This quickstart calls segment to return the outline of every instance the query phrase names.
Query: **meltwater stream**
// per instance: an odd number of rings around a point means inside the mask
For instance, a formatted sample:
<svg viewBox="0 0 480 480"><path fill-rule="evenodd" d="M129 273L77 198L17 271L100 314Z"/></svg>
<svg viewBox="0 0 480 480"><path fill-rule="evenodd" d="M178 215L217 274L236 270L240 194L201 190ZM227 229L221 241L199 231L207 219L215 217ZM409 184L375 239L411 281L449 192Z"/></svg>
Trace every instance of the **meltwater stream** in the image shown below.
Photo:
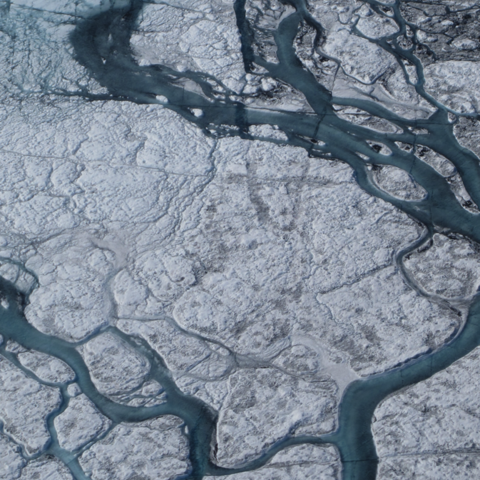
<svg viewBox="0 0 480 480"><path fill-rule="evenodd" d="M425 225L429 232L439 231L461 234L480 244L480 218L459 204L446 179L410 151L402 150L396 142L425 145L450 160L456 167L473 202L480 206L480 166L477 156L459 145L454 135L447 108L439 104L424 91L423 66L411 49L403 49L396 38L405 33L407 25L401 14L398 1L390 8L400 31L376 41L379 46L395 56L401 65L406 61L415 66L419 80L415 87L418 93L438 110L428 118L421 120L408 120L371 101L334 97L299 60L295 52L294 42L301 25L307 25L316 31L319 45L323 34L321 19L314 19L310 14L305 0L287 0L295 11L280 22L274 36L279 63L271 63L255 53L255 25L250 25L245 12L246 0L235 0L234 10L241 35L243 59L246 71L255 72L256 66L261 67L270 77L289 85L304 95L314 112L309 114L253 109L243 104L241 95L212 85L212 79L197 72L179 72L162 65L139 66L132 55L130 39L144 4L143 0L133 0L129 5L93 14L89 18L78 20L71 38L76 58L110 94L101 96L83 92L74 93L88 100L96 99L157 104L156 96L161 95L168 99L166 106L198 126L209 136L239 136L246 139L257 139L247 131L250 125L274 125L287 135L288 141L270 140L304 148L313 156L340 160L350 165L360 186L367 192L390 203ZM66 362L74 371L82 390L105 416L115 423L136 422L166 414L176 415L186 422L190 441L191 479L199 479L206 475L225 475L259 468L283 448L304 443L332 443L341 455L343 480L370 480L375 478L378 460L371 430L372 416L377 405L389 395L406 386L415 384L444 369L480 345L480 295L473 299L466 322L453 338L441 347L390 370L354 382L346 389L340 405L339 428L331 434L320 437L301 436L285 438L256 460L237 469L227 469L213 464L212 441L217 419L215 412L200 400L182 394L173 382L161 357L145 342L112 329L112 333L121 337L150 361L151 374L167 391L167 403L153 407L133 407L117 404L101 394L92 382L87 367L73 344L41 333L28 323L22 313L26 300L8 281L0 280L0 289L9 306L0 308L0 334L7 340L13 340L25 347L52 355ZM391 165L407 171L428 193L424 199L413 202L399 199L380 189L373 180L371 166ZM359 108L373 115L387 120L399 128L400 133L381 133L351 123L336 116L334 104ZM76 479L86 479L76 460L53 444L50 450L68 465ZM189 79L200 87L202 94L187 90L178 85L181 79ZM391 155L383 155L375 148L375 143L389 147ZM381 15L382 4L369 0L369 5ZM191 111L195 108L203 110L203 115L198 117Z"/></svg>

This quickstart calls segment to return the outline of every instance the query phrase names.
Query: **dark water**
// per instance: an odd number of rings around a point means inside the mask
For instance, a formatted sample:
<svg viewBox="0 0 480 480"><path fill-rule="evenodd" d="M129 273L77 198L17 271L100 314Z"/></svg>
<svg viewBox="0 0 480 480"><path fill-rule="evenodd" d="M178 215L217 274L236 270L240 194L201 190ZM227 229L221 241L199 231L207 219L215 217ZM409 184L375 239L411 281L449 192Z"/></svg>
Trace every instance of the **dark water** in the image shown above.
<svg viewBox="0 0 480 480"><path fill-rule="evenodd" d="M446 108L436 103L423 89L423 67L412 51L402 49L393 35L389 40L381 39L377 43L400 60L407 60L416 67L419 80L416 91L438 109L435 113L423 120L407 120L368 100L336 98L301 64L295 53L294 40L300 27L305 24L316 30L319 42L323 34L321 22L311 18L305 0L288 0L297 12L282 20L275 34L279 64L269 63L254 53L255 33L245 14L245 0L236 0L234 7L241 38L245 70L250 71L257 65L267 70L269 76L289 85L304 95L315 113L309 114L275 111L262 111L249 108L232 92L224 91L223 96L217 95L210 78L197 72L177 72L163 65L139 66L134 60L130 47L130 38L144 3L134 0L128 8L114 9L78 21L71 38L76 58L110 94L99 96L84 92L85 100L105 100L155 104L157 94L168 98L168 107L202 128L208 136L237 136L253 140L247 129L251 125L275 125L288 135L288 144L305 148L311 156L336 158L350 165L360 186L369 194L387 201L424 225L428 233L414 248L438 231L460 234L480 244L480 218L459 204L446 179L412 152L400 149L395 142L424 145L447 158L455 165L473 202L480 206L480 164L475 155L458 144ZM152 366L151 376L165 388L169 398L165 404L154 407L132 407L116 404L98 392L91 379L87 367L73 344L43 334L27 323L23 315L24 299L9 282L0 280L0 287L10 305L8 309L0 309L0 334L26 347L52 355L64 361L75 371L79 385L100 411L114 422L136 422L166 414L178 415L188 425L192 467L189 478L201 479L205 474L226 475L239 471L253 470L263 465L282 448L301 443L333 443L341 454L344 480L370 480L375 478L378 460L371 430L371 421L376 406L386 397L400 389L426 379L445 368L480 345L480 296L473 299L465 325L444 346L390 370L352 383L345 391L340 408L339 426L336 432L322 437L305 437L285 438L256 460L238 469L226 469L216 466L211 459L212 439L217 418L216 413L199 400L182 394L174 384L161 357L144 342L111 329L148 359ZM392 165L407 171L429 194L423 199L415 202L398 199L379 189L372 179L371 166ZM401 133L380 133L348 122L335 115L334 104L354 106L392 123L401 128ZM66 462L77 480L86 478L75 459L53 441L48 450ZM202 88L203 95L184 89L178 82L187 77ZM391 8L402 34L406 27L398 3ZM367 141L385 145L393 152L388 157L379 153ZM202 117L193 116L191 108L201 108L204 113ZM380 5L371 0L372 8L378 10ZM368 163L358 154L368 156Z"/></svg>

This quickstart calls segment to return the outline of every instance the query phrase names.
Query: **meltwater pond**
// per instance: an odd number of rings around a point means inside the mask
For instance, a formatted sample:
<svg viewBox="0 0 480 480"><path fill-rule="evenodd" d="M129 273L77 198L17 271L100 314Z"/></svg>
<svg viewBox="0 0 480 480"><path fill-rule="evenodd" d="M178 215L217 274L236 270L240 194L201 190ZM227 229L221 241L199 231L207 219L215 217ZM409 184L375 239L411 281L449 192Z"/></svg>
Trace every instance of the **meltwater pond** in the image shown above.
<svg viewBox="0 0 480 480"><path fill-rule="evenodd" d="M470 137L477 131L475 88L464 80L450 97L443 91L456 69L476 73L476 54L471 48L478 10L469 4L458 8L445 1L423 7L426 20L418 23L413 2L321 2L264 0L148 2L128 0L90 4L10 3L1 6L6 65L18 63L5 78L6 123L0 134L0 149L7 156L1 208L4 234L1 269L0 350L13 390L30 381L50 401L29 435L18 434L22 416L9 414L13 395L0 404L0 415L15 477L23 478L22 470L54 468L60 478L196 478L230 476L236 480L267 478L271 475L369 480L378 477L379 456L371 428L376 409L385 399L446 369L480 345L479 298L472 294L480 284L480 275L464 266L477 257L479 240L480 164ZM21 359L30 350L63 361L76 375L70 381L45 379ZM452 277L424 284L426 257L440 234ZM88 414L105 420L103 430L87 430ZM72 418L72 434L60 430L60 418ZM454 25L462 48L449 45ZM28 396L21 394L17 403L28 413Z"/></svg>

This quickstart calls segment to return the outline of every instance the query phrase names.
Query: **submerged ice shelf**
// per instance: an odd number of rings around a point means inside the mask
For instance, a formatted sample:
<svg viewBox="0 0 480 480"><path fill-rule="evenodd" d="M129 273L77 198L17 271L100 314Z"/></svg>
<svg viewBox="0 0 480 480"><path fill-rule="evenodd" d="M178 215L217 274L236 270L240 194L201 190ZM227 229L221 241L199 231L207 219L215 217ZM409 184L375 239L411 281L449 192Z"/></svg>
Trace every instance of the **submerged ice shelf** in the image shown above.
<svg viewBox="0 0 480 480"><path fill-rule="evenodd" d="M231 478L235 480L309 479L473 478L478 475L476 419L480 413L475 395L480 337L480 221L480 166L478 158L478 2L442 0L434 3L337 0L185 0L145 2L141 0L0 0L1 86L0 171L0 479L102 480Z"/></svg>

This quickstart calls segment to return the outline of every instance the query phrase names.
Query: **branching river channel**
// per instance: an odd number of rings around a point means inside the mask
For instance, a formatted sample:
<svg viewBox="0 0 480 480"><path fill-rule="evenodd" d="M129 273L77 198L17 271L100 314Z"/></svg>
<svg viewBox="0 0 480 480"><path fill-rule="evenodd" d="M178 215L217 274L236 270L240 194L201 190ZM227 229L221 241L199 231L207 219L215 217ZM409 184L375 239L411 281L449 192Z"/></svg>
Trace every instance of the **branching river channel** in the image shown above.
<svg viewBox="0 0 480 480"><path fill-rule="evenodd" d="M83 92L74 93L88 101L98 100L158 104L159 95L169 100L163 104L199 127L205 135L213 137L238 136L244 139L269 141L303 148L313 157L340 160L350 166L360 187L369 194L390 203L424 226L426 233L417 242L397 255L399 269L406 254L429 242L435 232L460 235L480 244L480 220L478 214L459 203L446 178L416 155L414 146L422 144L452 162L474 204L480 207L480 163L477 157L459 144L453 132L456 115L433 98L424 89L423 67L415 52L420 46L414 36L409 47L398 41L409 29L415 32L416 26L407 22L402 16L399 1L389 6L389 14L398 27L396 34L372 41L397 59L399 65L405 70L407 64L415 68L418 81L410 84L435 110L427 119L405 119L373 101L349 98L336 98L302 63L295 50L295 39L305 24L316 32L315 42L320 49L325 32L320 20L312 17L306 0L284 0L293 8L292 13L281 20L274 34L278 63L269 62L256 52L256 27L247 19L244 0L234 0L234 12L241 37L241 46L245 69L249 74L270 77L303 94L312 110L310 114L248 107L240 95L230 90L208 73L179 72L162 65L140 66L132 53L130 39L139 21L145 1L132 0L130 4L95 13L78 21L70 38L76 60L110 93L100 95ZM7 340L12 340L27 348L46 353L62 360L74 370L79 386L101 413L111 419L114 425L123 422L137 422L168 414L182 418L188 428L191 468L187 478L200 479L207 475L223 476L258 469L284 448L305 443L334 445L340 454L343 480L370 480L376 477L378 461L371 425L375 408L387 397L403 388L424 380L447 367L480 345L480 296L473 297L466 321L444 345L383 372L355 381L346 388L340 406L338 428L333 433L321 436L289 436L274 445L257 459L234 470L214 464L213 439L217 420L217 413L201 400L183 394L173 381L163 360L145 341L126 335L112 327L111 331L148 359L151 365L150 378L157 380L167 391L166 403L151 407L135 407L117 404L100 393L91 380L88 369L75 344L41 333L27 322L23 313L28 297L18 292L12 284L2 279L0 286L8 305L0 309L0 334ZM375 168L387 165L404 170L428 193L423 199L416 201L402 200L387 193L376 184L373 175ZM397 126L396 133L386 133L369 129L340 118L334 107L339 105L355 107ZM52 428L52 440L47 451L63 461L77 480L87 479L76 458L58 445ZM289 140L267 139L253 136L248 132L251 125L269 125L284 132ZM384 16L384 5L373 0L368 0L371 10ZM186 79L200 87L194 91L186 89L180 82ZM204 114L196 116L192 109L200 109ZM62 404L52 417L66 408ZM50 427L53 419L46 419Z"/></svg>

